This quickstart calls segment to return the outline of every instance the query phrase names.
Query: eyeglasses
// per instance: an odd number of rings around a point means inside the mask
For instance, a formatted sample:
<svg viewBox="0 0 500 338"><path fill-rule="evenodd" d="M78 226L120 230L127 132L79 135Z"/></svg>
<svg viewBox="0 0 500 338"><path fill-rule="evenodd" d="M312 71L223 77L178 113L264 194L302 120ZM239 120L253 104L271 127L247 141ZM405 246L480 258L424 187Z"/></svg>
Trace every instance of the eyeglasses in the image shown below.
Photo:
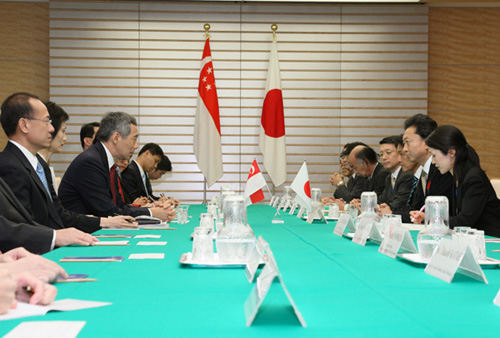
<svg viewBox="0 0 500 338"><path fill-rule="evenodd" d="M35 118L31 117L23 117L26 119L31 120L35 120L43 122L48 124L52 124L52 120L51 119L45 120Z"/></svg>

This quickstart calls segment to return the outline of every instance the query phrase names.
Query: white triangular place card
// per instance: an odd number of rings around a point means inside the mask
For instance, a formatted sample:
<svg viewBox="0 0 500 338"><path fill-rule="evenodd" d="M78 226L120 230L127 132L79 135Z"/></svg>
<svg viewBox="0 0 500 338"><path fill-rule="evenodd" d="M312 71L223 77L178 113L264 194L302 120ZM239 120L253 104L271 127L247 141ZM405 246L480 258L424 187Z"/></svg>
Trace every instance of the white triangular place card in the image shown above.
<svg viewBox="0 0 500 338"><path fill-rule="evenodd" d="M356 229L356 231L352 239L352 243L353 242L360 245L365 246L368 238L372 229L375 225L373 218L369 217L361 217L360 221Z"/></svg>
<svg viewBox="0 0 500 338"><path fill-rule="evenodd" d="M352 219L350 215L346 213L342 213L340 216L339 220L338 220L333 232L335 235L340 236L342 237L346 227L352 232L355 232L355 227Z"/></svg>
<svg viewBox="0 0 500 338"><path fill-rule="evenodd" d="M486 277L480 266L473 255L473 254L467 243L461 242L445 238L440 241L424 271L429 274L450 284L457 272L488 284Z"/></svg>
<svg viewBox="0 0 500 338"><path fill-rule="evenodd" d="M275 203L276 196L272 196L270 202L269 201L269 206L274 206L274 201Z"/></svg>
<svg viewBox="0 0 500 338"><path fill-rule="evenodd" d="M244 303L244 308L246 323L247 327L251 326L258 312L260 307L268 293L268 292L272 285L275 278L279 277L280 284L294 310L296 316L302 326L306 328L306 324L283 281L281 274L280 274L273 254L268 245L267 250L268 260L257 279L257 281L254 287Z"/></svg>
<svg viewBox="0 0 500 338"><path fill-rule="evenodd" d="M245 274L249 283L252 283L255 276L255 274L260 263L268 246L267 240L266 242L261 235L257 240L253 251L249 259L246 264L245 269Z"/></svg>
<svg viewBox="0 0 500 338"><path fill-rule="evenodd" d="M417 250L411 236L410 232L405 228L397 226L391 226L386 233L384 239L381 244L379 248L379 252L383 254L392 258L395 258L400 251L411 253L417 253Z"/></svg>

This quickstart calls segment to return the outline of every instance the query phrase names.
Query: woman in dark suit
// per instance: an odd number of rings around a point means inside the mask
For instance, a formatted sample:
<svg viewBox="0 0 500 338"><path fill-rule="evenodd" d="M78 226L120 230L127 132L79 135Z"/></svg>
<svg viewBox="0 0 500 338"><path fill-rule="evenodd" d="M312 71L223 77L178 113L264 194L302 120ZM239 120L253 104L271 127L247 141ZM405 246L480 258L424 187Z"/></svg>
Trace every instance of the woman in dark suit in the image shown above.
<svg viewBox="0 0 500 338"><path fill-rule="evenodd" d="M486 174L481 168L478 154L467 142L462 132L456 127L449 125L444 125L439 127L427 137L425 141L433 158L433 162L442 174L449 172L454 176L455 189L450 202L450 215L449 222L450 228L457 226L469 226L479 229L484 230L486 235L500 237L500 202Z"/></svg>

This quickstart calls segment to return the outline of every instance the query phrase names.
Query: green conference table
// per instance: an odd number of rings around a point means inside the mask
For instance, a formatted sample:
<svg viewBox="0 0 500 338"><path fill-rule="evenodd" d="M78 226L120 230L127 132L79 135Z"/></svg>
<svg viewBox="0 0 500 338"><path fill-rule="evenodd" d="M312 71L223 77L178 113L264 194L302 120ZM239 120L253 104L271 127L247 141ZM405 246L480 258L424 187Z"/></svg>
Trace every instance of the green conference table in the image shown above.
<svg viewBox="0 0 500 338"><path fill-rule="evenodd" d="M130 246L72 247L60 248L44 256L55 261L67 256L125 256L124 262L74 263L61 263L68 273L86 273L91 278L98 278L97 282L58 284L58 299L68 298L112 302L111 306L67 312L51 312L44 316L0 322L0 335L5 334L22 321L45 320L83 320L87 322L78 337L340 337L368 336L373 337L458 337L487 336L498 337L500 332L500 308L492 303L500 287L500 269L485 269L488 285L458 274L450 285L425 273L423 269L400 260L395 260L378 253L378 245L370 243L363 247L333 234L334 222L309 224L295 216L283 215L284 224L271 224L275 209L262 205L248 207L248 220L257 236L261 235L268 241L275 256L284 281L307 324L306 328L301 327L276 279L252 326L246 328L243 305L254 285L246 280L243 269L200 269L184 267L178 262L182 253L191 251L192 245L190 235L197 222L199 213L205 210L205 206L190 206L191 221L184 225L171 224L178 230L139 230L99 231L108 234L161 234L161 239L130 239ZM130 253L165 253L165 260L128 260ZM137 241L168 241L167 246L136 246ZM487 244L488 256L500 259L491 249L500 249L500 244Z"/></svg>

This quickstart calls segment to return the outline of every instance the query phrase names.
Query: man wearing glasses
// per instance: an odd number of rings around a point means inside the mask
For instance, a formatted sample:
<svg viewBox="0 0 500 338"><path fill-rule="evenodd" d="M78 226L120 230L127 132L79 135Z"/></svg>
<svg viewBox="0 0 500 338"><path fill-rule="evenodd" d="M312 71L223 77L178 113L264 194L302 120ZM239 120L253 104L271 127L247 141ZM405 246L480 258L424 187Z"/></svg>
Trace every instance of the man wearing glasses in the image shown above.
<svg viewBox="0 0 500 338"><path fill-rule="evenodd" d="M50 228L57 230L73 227L88 233L94 232L102 227L113 226L130 226L130 223L124 217L106 218L91 217L69 211L63 207L53 187L49 168L37 152L50 146L54 129L51 123L50 116L46 107L36 96L26 93L15 93L7 98L2 104L1 109L0 121L9 141L4 150L0 155L0 176L7 184L33 221ZM97 240L91 236L84 236L88 245Z"/></svg>

